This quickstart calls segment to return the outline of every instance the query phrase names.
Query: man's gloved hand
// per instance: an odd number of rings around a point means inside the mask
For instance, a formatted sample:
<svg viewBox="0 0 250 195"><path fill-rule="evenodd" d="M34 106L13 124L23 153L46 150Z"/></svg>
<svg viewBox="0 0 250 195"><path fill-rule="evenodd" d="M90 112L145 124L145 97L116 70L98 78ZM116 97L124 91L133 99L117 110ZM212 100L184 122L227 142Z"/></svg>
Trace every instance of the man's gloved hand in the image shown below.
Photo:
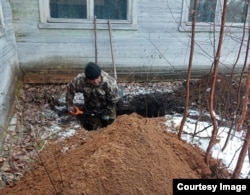
<svg viewBox="0 0 250 195"><path fill-rule="evenodd" d="M102 116L102 120L108 121L110 118L110 116L108 115L103 114Z"/></svg>
<svg viewBox="0 0 250 195"><path fill-rule="evenodd" d="M71 108L71 105L68 109L69 113L74 116L77 116L83 114L83 112L84 111L80 110L81 109L76 106L73 106L73 108Z"/></svg>
<svg viewBox="0 0 250 195"><path fill-rule="evenodd" d="M103 114L102 116L102 120L108 121L109 120L115 120L115 118L111 116Z"/></svg>
<svg viewBox="0 0 250 195"><path fill-rule="evenodd" d="M74 106L68 106L67 109L69 113L72 112L76 111L75 110Z"/></svg>

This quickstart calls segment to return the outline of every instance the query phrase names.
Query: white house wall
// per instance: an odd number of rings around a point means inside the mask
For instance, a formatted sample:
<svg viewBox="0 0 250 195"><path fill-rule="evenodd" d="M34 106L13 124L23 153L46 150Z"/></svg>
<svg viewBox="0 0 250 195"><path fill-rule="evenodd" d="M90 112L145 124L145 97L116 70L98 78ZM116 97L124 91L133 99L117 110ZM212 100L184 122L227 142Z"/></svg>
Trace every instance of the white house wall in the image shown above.
<svg viewBox="0 0 250 195"><path fill-rule="evenodd" d="M2 24L0 28L1 33L0 36L0 76L1 80L0 87L0 144L4 136L3 135L10 116L10 112L12 107L14 96L15 83L16 77L18 70L18 63L16 49L16 45L13 28L12 23L12 19L10 3L6 0L0 0L0 7L2 6L1 14Z"/></svg>
<svg viewBox="0 0 250 195"><path fill-rule="evenodd" d="M112 30L113 38L114 55L118 73L129 73L134 71L157 72L168 74L181 74L187 70L189 58L190 38L190 32L180 31L180 22L182 14L182 0L138 0L136 9L137 17L137 30ZM18 56L20 66L24 71L37 70L55 70L59 69L69 70L82 68L87 62L95 60L95 41L94 30L74 29L61 29L39 28L40 21L39 8L39 0L10 0L12 7L17 42ZM206 32L196 33L196 40L195 53L193 63L193 71L206 71L210 69L213 60L214 52L213 34ZM241 33L236 33L232 40L232 33L227 32L225 35L220 67L226 71L230 71L237 57L240 43ZM98 29L97 35L98 62L103 68L108 68L112 67L112 62L109 38L109 31ZM244 55L243 51L240 61L238 68L242 66ZM217 42L218 36L218 31L215 36Z"/></svg>

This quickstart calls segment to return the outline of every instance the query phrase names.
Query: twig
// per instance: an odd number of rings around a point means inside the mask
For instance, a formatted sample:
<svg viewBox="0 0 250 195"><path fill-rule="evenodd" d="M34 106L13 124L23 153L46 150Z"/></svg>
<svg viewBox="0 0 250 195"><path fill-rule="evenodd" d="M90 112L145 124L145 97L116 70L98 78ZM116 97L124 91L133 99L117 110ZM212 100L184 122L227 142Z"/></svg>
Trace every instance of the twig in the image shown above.
<svg viewBox="0 0 250 195"><path fill-rule="evenodd" d="M100 178L98 179L99 185L99 191L101 195L102 195L106 194L104 193L102 180Z"/></svg>
<svg viewBox="0 0 250 195"><path fill-rule="evenodd" d="M59 171L61 181L63 188L64 186L63 180L61 172L58 162L58 161L56 157L55 152L53 154L56 164L57 167Z"/></svg>
<svg viewBox="0 0 250 195"><path fill-rule="evenodd" d="M52 179L49 173L49 172L46 167L39 153L36 148L34 148L35 152L36 152L38 157L41 162L44 169L48 177L53 188L55 192L55 194L59 194L58 193Z"/></svg>

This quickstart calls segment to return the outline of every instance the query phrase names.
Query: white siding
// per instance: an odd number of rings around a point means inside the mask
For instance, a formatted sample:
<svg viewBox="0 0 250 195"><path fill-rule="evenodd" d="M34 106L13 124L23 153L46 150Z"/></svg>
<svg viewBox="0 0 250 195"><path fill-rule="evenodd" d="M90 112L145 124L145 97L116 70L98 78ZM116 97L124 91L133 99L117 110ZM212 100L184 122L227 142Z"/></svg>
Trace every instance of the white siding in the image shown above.
<svg viewBox="0 0 250 195"><path fill-rule="evenodd" d="M124 72L129 73L135 71L158 72L168 74L182 74L186 71L188 64L190 41L190 32L179 32L179 27L182 10L182 0L138 0L137 13L137 30L113 30L113 43L115 60L117 67L118 74ZM95 57L94 38L94 30L74 29L76 30L38 28L40 20L39 11L39 0L10 0L13 10L19 59L21 68L27 71L37 69L75 69L80 68L89 61L94 61ZM194 71L198 72L204 70L209 70L212 64L214 47L212 34L207 32L196 33L196 51L193 64ZM241 37L241 34L236 34L232 39L232 33L228 32L225 36L225 44L223 48L221 63L221 68L228 71L236 59L239 46L239 41L234 41ZM112 66L112 61L110 47L108 30L98 30L97 34L98 38L98 61L101 66L108 68ZM217 33L214 37L219 37Z"/></svg>
<svg viewBox="0 0 250 195"><path fill-rule="evenodd" d="M3 10L3 33L0 37L0 76L1 80L0 91L0 114L1 112L0 121L0 144L3 138L5 127L6 127L13 102L14 95L14 91L15 87L14 84L16 73L18 69L18 63L16 50L16 46L13 28L12 23L12 18L10 5L7 1L3 0L1 2Z"/></svg>

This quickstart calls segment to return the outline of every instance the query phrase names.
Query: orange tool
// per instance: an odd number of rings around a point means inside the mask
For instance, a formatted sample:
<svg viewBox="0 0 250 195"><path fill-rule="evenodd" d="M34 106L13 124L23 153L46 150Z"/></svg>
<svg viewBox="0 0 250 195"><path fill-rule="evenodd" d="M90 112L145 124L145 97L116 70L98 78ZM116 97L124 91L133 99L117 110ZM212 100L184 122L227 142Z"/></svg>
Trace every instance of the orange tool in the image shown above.
<svg viewBox="0 0 250 195"><path fill-rule="evenodd" d="M77 106L73 106L74 110L75 111L69 111L70 114L74 116L77 116L83 114L83 110L82 112Z"/></svg>

